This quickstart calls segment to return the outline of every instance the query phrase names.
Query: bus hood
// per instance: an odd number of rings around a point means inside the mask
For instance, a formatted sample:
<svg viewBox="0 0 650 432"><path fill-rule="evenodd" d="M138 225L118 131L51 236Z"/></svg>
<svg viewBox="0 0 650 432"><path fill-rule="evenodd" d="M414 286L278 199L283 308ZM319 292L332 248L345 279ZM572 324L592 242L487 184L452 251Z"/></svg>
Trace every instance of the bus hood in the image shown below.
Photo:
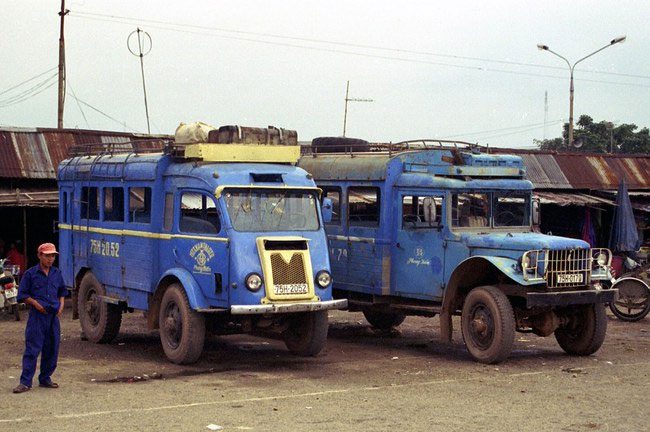
<svg viewBox="0 0 650 432"><path fill-rule="evenodd" d="M470 248L525 251L540 249L565 250L565 249L586 248L590 247L588 243L582 240L536 233L528 232L524 233L490 233L486 234L466 233L461 234L461 242Z"/></svg>

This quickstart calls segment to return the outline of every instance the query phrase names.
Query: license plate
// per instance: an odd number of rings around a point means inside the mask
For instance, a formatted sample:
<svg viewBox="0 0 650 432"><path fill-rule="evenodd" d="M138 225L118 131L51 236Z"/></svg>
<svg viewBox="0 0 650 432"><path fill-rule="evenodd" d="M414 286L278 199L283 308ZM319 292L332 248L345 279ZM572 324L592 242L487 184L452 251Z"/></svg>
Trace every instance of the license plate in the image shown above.
<svg viewBox="0 0 650 432"><path fill-rule="evenodd" d="M277 295L305 294L308 292L308 284L276 284L274 287L274 293Z"/></svg>
<svg viewBox="0 0 650 432"><path fill-rule="evenodd" d="M15 288L10 288L12 289L5 290L5 295L8 300L17 296L17 289Z"/></svg>
<svg viewBox="0 0 650 432"><path fill-rule="evenodd" d="M583 281L583 274L579 273L575 274L558 274L557 277L557 283L582 283Z"/></svg>

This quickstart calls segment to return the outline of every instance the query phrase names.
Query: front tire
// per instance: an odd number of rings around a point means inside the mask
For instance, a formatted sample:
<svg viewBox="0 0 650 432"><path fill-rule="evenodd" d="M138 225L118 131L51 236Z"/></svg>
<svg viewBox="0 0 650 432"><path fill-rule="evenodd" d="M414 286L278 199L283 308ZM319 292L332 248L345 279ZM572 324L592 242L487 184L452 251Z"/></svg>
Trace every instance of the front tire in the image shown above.
<svg viewBox="0 0 650 432"><path fill-rule="evenodd" d="M206 329L204 315L192 310L184 290L179 284L175 283L169 286L164 293L160 307L159 318L159 333L164 352L170 361L177 364L191 364L198 360L203 350Z"/></svg>
<svg viewBox="0 0 650 432"><path fill-rule="evenodd" d="M558 343L565 352L572 355L585 356L595 353L602 345L605 338L607 326L607 318L604 304L592 304L577 306L569 311L569 320L568 324L555 330L555 336Z"/></svg>
<svg viewBox="0 0 650 432"><path fill-rule="evenodd" d="M317 312L299 313L293 314L288 317L289 321L289 327L282 334L285 344L290 352L295 355L302 356L315 356L325 347L328 330L328 315L327 311L315 311Z"/></svg>
<svg viewBox="0 0 650 432"><path fill-rule="evenodd" d="M405 320L406 316L405 314L399 312L389 311L378 311L370 309L364 309L363 312L365 319L375 328L382 330L388 330L394 327L398 326Z"/></svg>
<svg viewBox="0 0 650 432"><path fill-rule="evenodd" d="M468 295L463 305L461 321L463 338L470 355L479 362L489 364L498 363L506 359L510 354L514 345L515 323L514 314L511 304L503 292L492 286L475 287Z"/></svg>
<svg viewBox="0 0 650 432"><path fill-rule="evenodd" d="M95 343L109 343L118 335L121 324L122 314L118 306L106 303L100 298L106 294L105 289L98 281L92 272L87 272L82 278L79 289L78 302L78 310L82 331L88 340Z"/></svg>

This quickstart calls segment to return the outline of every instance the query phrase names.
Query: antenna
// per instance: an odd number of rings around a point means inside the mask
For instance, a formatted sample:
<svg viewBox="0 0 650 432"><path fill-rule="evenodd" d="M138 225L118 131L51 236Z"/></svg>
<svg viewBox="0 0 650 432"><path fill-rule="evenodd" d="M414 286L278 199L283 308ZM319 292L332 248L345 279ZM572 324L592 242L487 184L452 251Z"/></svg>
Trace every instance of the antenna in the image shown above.
<svg viewBox="0 0 650 432"><path fill-rule="evenodd" d="M152 41L150 35L146 32L142 30L138 27L136 31L134 31L128 36L127 41L127 47L132 54L140 58L141 70L143 87L145 108L146 115L147 121L147 126L148 134L151 134L150 129L148 107L147 100L145 79L143 61L143 56L147 54L151 51L152 47ZM136 53L131 47L130 43L132 38L137 33L138 45L138 52ZM143 45L145 45L146 52L143 52ZM148 50L145 44L146 41L148 41Z"/></svg>
<svg viewBox="0 0 650 432"><path fill-rule="evenodd" d="M349 98L349 83L350 81L348 79L346 87L345 106L344 114L343 133L343 137L345 137L346 133L347 114L348 106L348 102L374 102L374 100L372 99Z"/></svg>

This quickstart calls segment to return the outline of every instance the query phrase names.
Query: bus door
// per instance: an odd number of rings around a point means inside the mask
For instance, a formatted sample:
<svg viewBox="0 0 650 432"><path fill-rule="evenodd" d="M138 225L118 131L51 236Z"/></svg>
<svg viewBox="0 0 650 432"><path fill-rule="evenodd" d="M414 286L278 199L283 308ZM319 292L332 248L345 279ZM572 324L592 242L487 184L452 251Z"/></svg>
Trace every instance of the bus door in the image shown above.
<svg viewBox="0 0 650 432"><path fill-rule="evenodd" d="M219 306L228 307L228 284L229 252L228 243L220 214L215 202L213 195L207 192L194 190L181 190L177 195L176 205L178 218L178 222L172 242L172 253L177 264L190 272L200 286L206 298L213 304Z"/></svg>
<svg viewBox="0 0 650 432"><path fill-rule="evenodd" d="M438 299L442 297L442 287L444 272L444 251L442 234L443 194L405 193L399 194L399 201L402 205L397 206L397 224L396 246L393 251L392 265L394 276L394 284L391 290L391 294L395 295L428 299Z"/></svg>
<svg viewBox="0 0 650 432"><path fill-rule="evenodd" d="M151 292L154 288L152 281L153 277L155 264L158 259L158 251L162 245L158 237L153 235L152 222L152 188L148 186L131 185L126 188L127 202L126 228L129 234L124 236L124 243L120 255L124 264L124 283L129 288L147 292Z"/></svg>
<svg viewBox="0 0 650 432"><path fill-rule="evenodd" d="M349 187L347 191L347 213L348 217L347 236L347 257L341 257L347 260L347 267L346 278L343 282L347 283L347 289L378 295L389 294L382 292L382 287L386 286L382 278L382 260L384 245L378 238L380 230L380 187Z"/></svg>
<svg viewBox="0 0 650 432"><path fill-rule="evenodd" d="M59 265L64 275L74 275L73 233L71 224L73 220L72 216L73 206L73 188L69 186L59 188L59 248L61 252L59 259ZM65 280L66 285L72 287L73 285L73 280Z"/></svg>
<svg viewBox="0 0 650 432"><path fill-rule="evenodd" d="M124 250L123 246L124 242L125 200L124 190L122 186L117 187L112 186L101 188L102 209L101 214L101 229L90 231L90 254L93 265L93 271L101 282L117 289L122 289L124 285L125 264L123 260Z"/></svg>

